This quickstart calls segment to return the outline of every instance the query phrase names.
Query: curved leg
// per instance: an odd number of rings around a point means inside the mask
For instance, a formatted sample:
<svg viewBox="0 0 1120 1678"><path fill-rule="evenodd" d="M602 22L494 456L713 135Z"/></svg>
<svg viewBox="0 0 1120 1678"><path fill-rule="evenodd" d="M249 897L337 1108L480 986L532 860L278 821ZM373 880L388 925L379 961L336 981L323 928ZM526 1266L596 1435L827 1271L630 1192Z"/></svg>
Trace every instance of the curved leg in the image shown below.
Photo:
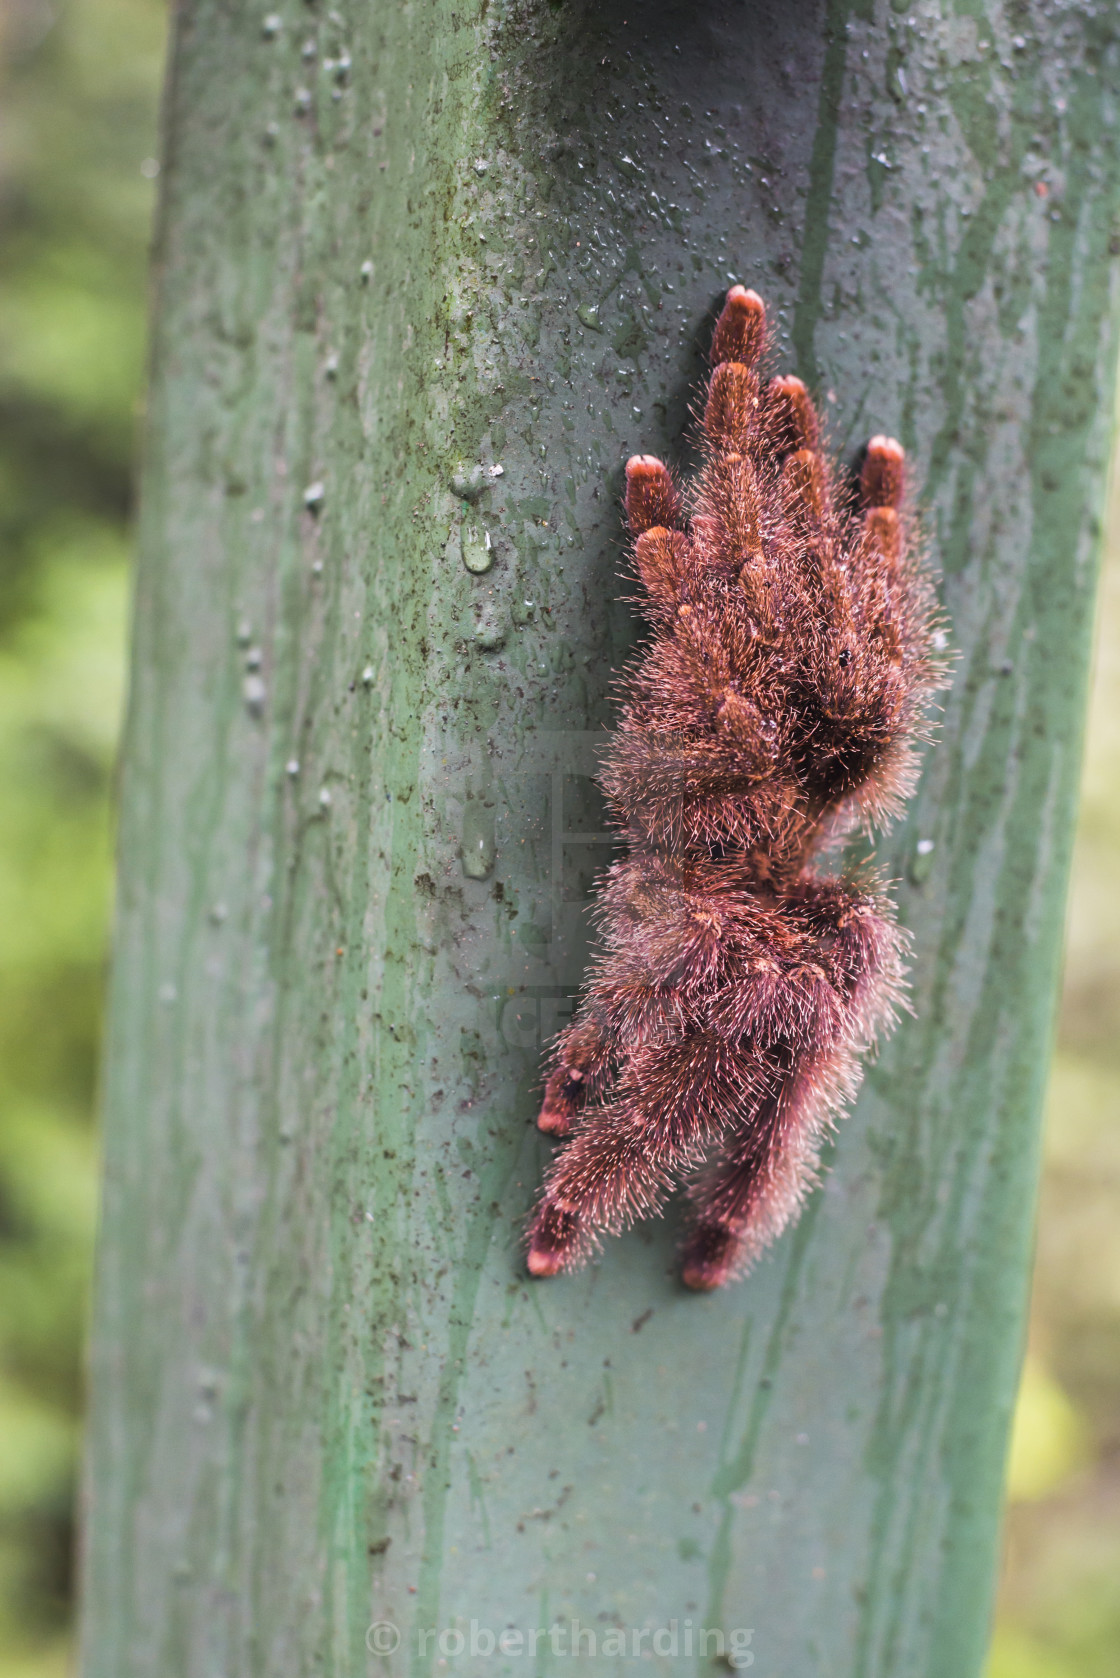
<svg viewBox="0 0 1120 1678"><path fill-rule="evenodd" d="M793 901L817 923L818 961L801 968L808 977L797 1036L789 1032L797 1017L787 1004L782 1007L786 1068L770 1097L736 1129L722 1157L689 1190L696 1213L682 1256L682 1278L692 1289L713 1289L742 1274L797 1214L816 1177L820 1144L840 1110L853 1098L863 1075L859 1057L891 1020L902 989L902 932L877 900L836 880L809 876L800 881ZM812 973L827 972L830 1006L820 1004L823 978L812 984Z"/></svg>
<svg viewBox="0 0 1120 1678"><path fill-rule="evenodd" d="M554 1066L546 1081L543 1102L536 1122L540 1131L560 1137L567 1137L580 1110L599 1092L618 1050L617 1044L592 996L585 999L572 1022L560 1033L553 1052Z"/></svg>
<svg viewBox="0 0 1120 1678"><path fill-rule="evenodd" d="M690 1190L695 1216L682 1251L682 1280L694 1290L712 1290L741 1275L797 1214L816 1177L820 1144L836 1112L852 1095L860 1074L852 1052L843 1047L823 1052L806 1051L795 1061L778 1090L737 1134L725 1157Z"/></svg>
<svg viewBox="0 0 1120 1678"><path fill-rule="evenodd" d="M631 532L635 537L652 528L681 529L681 507L680 498L668 468L658 458L651 455L630 457L626 467L626 511Z"/></svg>
<svg viewBox="0 0 1120 1678"><path fill-rule="evenodd" d="M679 1175L696 1165L708 1147L745 1111L756 1109L770 1087L772 1070L764 1058L735 1048L713 1033L700 1033L634 1056L613 1102L587 1115L547 1175L543 1194L528 1230L528 1268L534 1276L549 1276L583 1262L601 1231L616 1233L633 1221L658 1209Z"/></svg>

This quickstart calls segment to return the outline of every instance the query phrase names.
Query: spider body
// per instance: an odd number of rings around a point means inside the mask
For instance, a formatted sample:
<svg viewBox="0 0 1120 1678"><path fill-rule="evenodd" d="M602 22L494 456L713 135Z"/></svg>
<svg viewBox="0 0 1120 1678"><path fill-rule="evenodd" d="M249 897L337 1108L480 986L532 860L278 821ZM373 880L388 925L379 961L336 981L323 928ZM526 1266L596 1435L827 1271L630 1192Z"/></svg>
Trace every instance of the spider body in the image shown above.
<svg viewBox="0 0 1120 1678"><path fill-rule="evenodd" d="M916 558L904 502L904 451L890 438L871 439L853 499L820 448L818 417L800 380L759 375L767 340L764 306L755 293L732 287L716 327L702 429L704 460L688 514L668 468L649 455L628 462L626 507L652 640L624 681L621 723L606 756L602 782L630 853L607 872L598 907L602 948L576 1016L557 1041L538 1126L562 1141L529 1228L528 1267L537 1277L581 1264L600 1238L658 1210L680 1180L687 1183L692 1216L682 1258L685 1283L706 1290L739 1275L793 1217L815 1179L822 1136L859 1085L861 1055L891 1023L902 992L904 936L877 881L818 872L820 851L854 825L879 826L899 811L913 783L924 706L942 673L931 653L935 598Z"/></svg>

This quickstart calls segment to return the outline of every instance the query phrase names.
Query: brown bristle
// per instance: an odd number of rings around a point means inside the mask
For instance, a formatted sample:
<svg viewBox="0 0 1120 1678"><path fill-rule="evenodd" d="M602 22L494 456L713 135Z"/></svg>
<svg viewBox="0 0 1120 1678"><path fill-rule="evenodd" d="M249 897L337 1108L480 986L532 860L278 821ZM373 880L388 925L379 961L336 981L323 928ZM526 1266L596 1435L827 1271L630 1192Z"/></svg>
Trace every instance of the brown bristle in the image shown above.
<svg viewBox="0 0 1120 1678"><path fill-rule="evenodd" d="M783 468L783 477L787 494L787 505L792 509L798 502L818 520L824 512L825 486L823 466L818 454L810 448L801 448L786 459Z"/></svg>

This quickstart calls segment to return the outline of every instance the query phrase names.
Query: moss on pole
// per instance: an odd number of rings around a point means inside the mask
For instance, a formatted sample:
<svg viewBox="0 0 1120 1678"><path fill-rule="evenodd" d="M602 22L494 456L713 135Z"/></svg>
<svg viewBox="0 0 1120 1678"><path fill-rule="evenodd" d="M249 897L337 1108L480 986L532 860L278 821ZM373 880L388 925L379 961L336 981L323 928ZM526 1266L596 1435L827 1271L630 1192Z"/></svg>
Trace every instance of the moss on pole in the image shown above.
<svg viewBox="0 0 1120 1678"><path fill-rule="evenodd" d="M775 1674L958 1678L978 1672L985 1646L1006 1435L1021 1349L1038 1147L1076 784L1115 358L1120 16L1115 5L751 2L297 5L276 12L196 0L177 9L169 88L105 1108L106 1184L95 1319L84 1555L84 1678L195 1678L556 1669L580 1621L587 1672L618 1671L618 1635L671 1671L711 1672L719 1649ZM783 358L814 385L835 444L850 456L872 430L896 432L914 459L960 662L910 819L879 848L915 940L914 1009L873 1069L808 1213L750 1280L714 1298L685 1295L673 1277L673 1220L635 1231L582 1276L530 1287L518 1246L545 1149L531 1128L540 1041L562 1018L585 961L587 881L609 856L591 776L614 669L635 634L619 588L621 465L635 448L677 458L714 305L732 279L756 286L773 306Z"/></svg>

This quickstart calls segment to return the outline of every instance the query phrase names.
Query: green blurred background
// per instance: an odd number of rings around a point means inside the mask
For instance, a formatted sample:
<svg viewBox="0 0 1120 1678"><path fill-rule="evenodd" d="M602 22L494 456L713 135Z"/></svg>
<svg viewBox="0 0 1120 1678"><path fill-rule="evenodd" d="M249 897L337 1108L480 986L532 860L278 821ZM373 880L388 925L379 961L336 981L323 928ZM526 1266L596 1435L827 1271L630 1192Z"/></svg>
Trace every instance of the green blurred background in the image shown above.
<svg viewBox="0 0 1120 1678"><path fill-rule="evenodd" d="M0 787L0 1339L0 1678L49 1678L66 1670L70 1651L72 1510L82 1390L82 1341L96 1203L96 1071L111 886L111 791L125 660L130 495L144 348L146 250L157 170L156 118L166 20L160 0L0 0ZM1013 1441L1003 1583L989 1678L1115 1678L1120 1671L1120 497L1113 497L1058 1049L1051 1086L1039 1248L1029 1351Z"/></svg>
<svg viewBox="0 0 1120 1678"><path fill-rule="evenodd" d="M82 1345L96 1201L95 1089L111 883L110 797L123 682L132 461L144 354L146 251L152 208L157 105L165 29L164 6L151 0L0 0L0 1432L0 1675L43 1678L66 1669L72 1590L72 1509L82 1386Z"/></svg>

